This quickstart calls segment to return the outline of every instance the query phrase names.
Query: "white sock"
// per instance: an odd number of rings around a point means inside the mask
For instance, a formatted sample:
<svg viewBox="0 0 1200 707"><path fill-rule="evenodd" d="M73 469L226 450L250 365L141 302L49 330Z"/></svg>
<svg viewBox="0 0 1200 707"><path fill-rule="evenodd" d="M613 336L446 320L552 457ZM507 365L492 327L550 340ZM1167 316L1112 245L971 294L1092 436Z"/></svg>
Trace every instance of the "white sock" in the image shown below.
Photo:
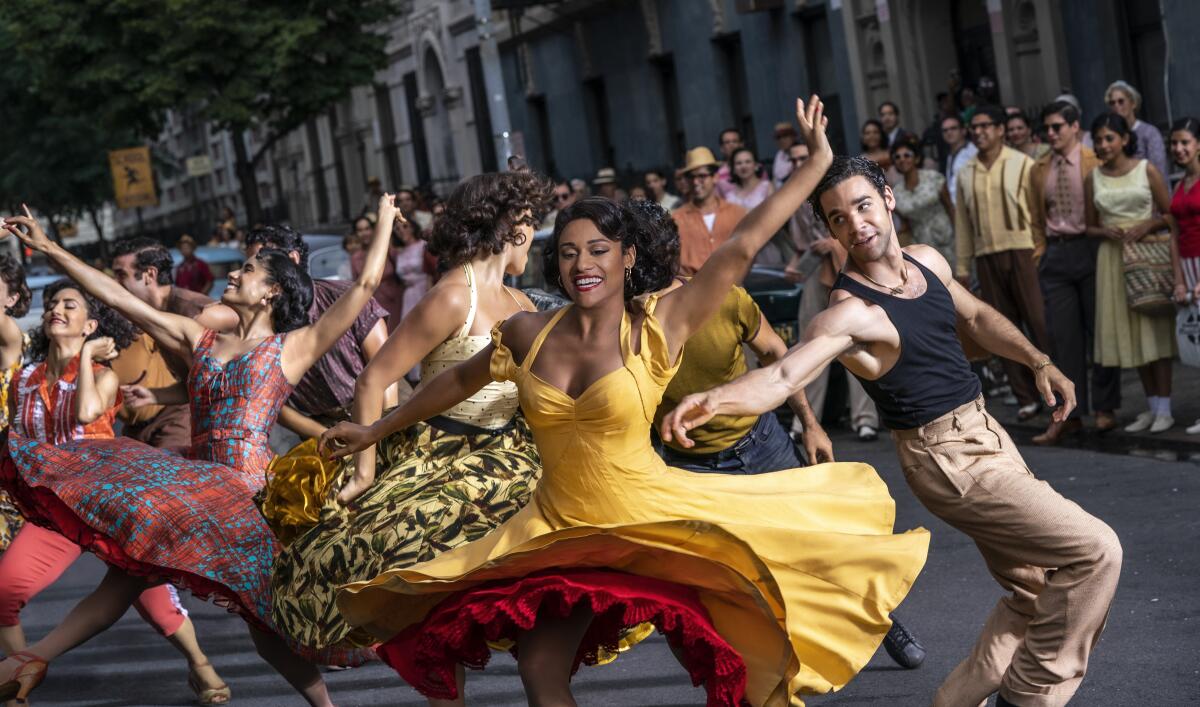
<svg viewBox="0 0 1200 707"><path fill-rule="evenodd" d="M1149 412L1155 415L1158 415L1159 405L1159 396L1147 396L1147 399L1149 408Z"/></svg>

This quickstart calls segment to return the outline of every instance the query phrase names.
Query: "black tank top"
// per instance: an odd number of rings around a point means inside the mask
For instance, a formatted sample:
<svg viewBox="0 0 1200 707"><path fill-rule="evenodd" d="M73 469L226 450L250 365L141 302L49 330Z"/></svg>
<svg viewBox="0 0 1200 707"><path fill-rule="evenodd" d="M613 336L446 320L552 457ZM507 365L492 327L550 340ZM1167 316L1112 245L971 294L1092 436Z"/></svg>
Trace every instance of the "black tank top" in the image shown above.
<svg viewBox="0 0 1200 707"><path fill-rule="evenodd" d="M884 426L893 430L911 429L929 423L950 411L977 398L981 392L980 381L971 369L956 333L956 314L951 295L936 275L905 253L903 257L920 269L927 283L926 293L914 299L900 298L872 289L840 272L832 288L844 290L882 308L899 333L900 355L891 369L876 380L859 379L865 390L878 406Z"/></svg>

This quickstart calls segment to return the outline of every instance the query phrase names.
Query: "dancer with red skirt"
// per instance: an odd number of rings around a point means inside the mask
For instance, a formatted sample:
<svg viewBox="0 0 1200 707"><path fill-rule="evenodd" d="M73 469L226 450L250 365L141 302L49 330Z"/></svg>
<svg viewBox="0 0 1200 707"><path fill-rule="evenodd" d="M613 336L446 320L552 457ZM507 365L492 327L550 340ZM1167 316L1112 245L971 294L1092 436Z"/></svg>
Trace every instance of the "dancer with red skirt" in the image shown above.
<svg viewBox="0 0 1200 707"><path fill-rule="evenodd" d="M0 699L27 692L41 680L45 663L115 623L138 595L152 584L167 581L235 611L248 622L258 651L312 705L332 704L314 662L349 665L369 658L370 651L346 651L335 645L320 653L289 645L276 634L270 617L269 574L278 545L253 502L271 457L267 435L295 382L349 328L380 282L395 210L392 196L380 202L380 223L361 276L315 323L307 324L312 288L310 279L284 252L264 250L231 275L221 301L238 313L239 326L230 334L216 334L189 318L160 311L129 295L117 282L90 267L50 240L30 214L4 219L5 228L51 260L98 299L123 313L168 351L192 359L188 385L193 424L193 445L187 460L127 439L71 442L55 447L11 432L8 439L11 460L0 468L0 482L14 496L28 519L56 529L108 563L110 568L99 588L75 607L59 626L28 651L41 658L22 666L12 659L0 664ZM165 397L141 391L144 402L168 403Z"/></svg>

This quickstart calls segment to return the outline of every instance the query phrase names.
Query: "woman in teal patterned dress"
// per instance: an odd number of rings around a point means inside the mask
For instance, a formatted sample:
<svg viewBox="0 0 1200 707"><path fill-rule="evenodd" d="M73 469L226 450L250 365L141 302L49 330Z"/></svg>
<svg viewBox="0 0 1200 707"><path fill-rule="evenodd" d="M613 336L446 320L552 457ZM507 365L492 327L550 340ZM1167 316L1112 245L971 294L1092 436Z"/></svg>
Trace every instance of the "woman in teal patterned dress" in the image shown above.
<svg viewBox="0 0 1200 707"><path fill-rule="evenodd" d="M353 632L335 607L338 586L372 577L385 570L410 565L487 534L526 504L541 473L540 461L523 418L519 415L515 384L495 382L440 416L399 432L355 456L352 463L334 465L315 457L315 444L276 460L263 507L269 521L303 517L303 506L320 508L317 523L303 532L277 530L277 534L298 536L276 560L272 584L275 622L292 640L318 647L343 641L368 646L376 641L363 631ZM382 416L382 391L419 362L424 383L490 345L491 326L519 312L536 309L523 292L504 286L505 275L519 275L525 268L535 229L549 203L549 185L528 172L478 175L460 184L448 199L446 212L434 227L430 247L449 270L404 319L356 383L353 420L366 425Z"/></svg>

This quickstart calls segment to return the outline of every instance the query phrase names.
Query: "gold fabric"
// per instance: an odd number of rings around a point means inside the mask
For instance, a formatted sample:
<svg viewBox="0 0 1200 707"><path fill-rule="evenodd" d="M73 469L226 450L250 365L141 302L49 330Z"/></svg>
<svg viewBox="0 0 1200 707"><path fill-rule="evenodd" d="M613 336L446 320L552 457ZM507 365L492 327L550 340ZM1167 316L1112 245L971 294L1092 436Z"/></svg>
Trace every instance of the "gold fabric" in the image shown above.
<svg viewBox="0 0 1200 707"><path fill-rule="evenodd" d="M286 546L318 522L333 479L340 471L339 464L323 458L317 454L317 439L306 440L272 461L268 468L267 477L270 481L262 490L256 500L267 523L281 543Z"/></svg>
<svg viewBox="0 0 1200 707"><path fill-rule="evenodd" d="M545 468L531 502L491 534L420 563L343 587L337 605L346 619L384 641L423 618L433 606L454 593L486 581L518 578L546 568L603 567L679 583L697 591L717 630L743 658L748 672L747 697L752 705L799 705L798 693L823 693L844 686L869 660L891 625L888 615L906 595L924 563L930 537L924 529L893 535L894 503L872 467L855 463L828 464L751 476L697 474L668 467L649 446L649 427L665 387L675 370L663 331L653 315L656 297L647 300L639 353L631 350L629 317L622 321L621 342L625 363L571 398L530 371L545 336L569 308L553 317L518 367L495 327L492 378L515 381Z"/></svg>

